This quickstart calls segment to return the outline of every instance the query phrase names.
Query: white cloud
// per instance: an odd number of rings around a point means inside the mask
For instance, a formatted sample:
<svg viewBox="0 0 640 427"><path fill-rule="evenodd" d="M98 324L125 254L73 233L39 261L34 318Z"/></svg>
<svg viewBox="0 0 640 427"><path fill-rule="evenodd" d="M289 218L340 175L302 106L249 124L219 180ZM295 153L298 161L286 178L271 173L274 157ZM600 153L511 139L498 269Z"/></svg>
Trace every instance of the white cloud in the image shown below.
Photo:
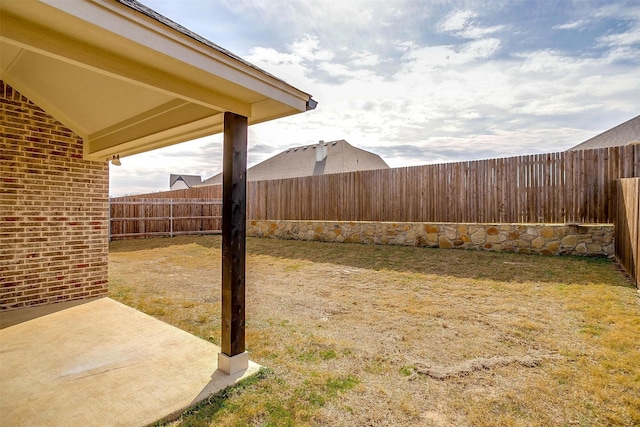
<svg viewBox="0 0 640 427"><path fill-rule="evenodd" d="M478 15L475 12L467 10L459 10L451 12L442 19L438 25L438 30L441 32L455 32L463 30L468 27L471 23L473 18L474 18Z"/></svg>
<svg viewBox="0 0 640 427"><path fill-rule="evenodd" d="M637 22L632 28L627 31L620 33L603 36L598 38L598 40L602 45L611 46L627 46L631 45L640 44L640 22Z"/></svg>
<svg viewBox="0 0 640 427"><path fill-rule="evenodd" d="M479 39L503 30L506 26L502 25L498 25L489 27L480 27L475 24L474 19L478 16L476 12L465 10L451 12L441 20L437 26L438 31L442 33L450 33L459 38L468 39Z"/></svg>
<svg viewBox="0 0 640 427"><path fill-rule="evenodd" d="M318 62L317 66L331 75L345 78L338 85L310 79L308 83L318 95L319 107L312 113L261 125L256 131L266 144L281 144L288 139L291 146L312 143L318 140L346 139L355 144L383 148L396 144L419 147L428 144L432 153L452 151L447 148L453 142L468 141L469 145L459 153L473 157L485 152L510 153L556 151L580 142L584 133L572 133L558 127L561 117L617 107L629 108L626 92L640 90L640 83L634 80L633 69L611 68L606 58L572 58L559 51L547 50L532 51L501 59L494 58L501 46L500 40L489 38L454 45L422 46L410 40L400 44L405 51L398 72L390 79L385 79L375 73L375 67L366 71L350 67L351 59L339 64L336 58ZM412 157L388 160L393 163L428 161L415 156L415 150ZM619 100L619 105L609 103L611 98ZM350 58L358 57L360 53L354 52ZM295 65L301 60L291 60ZM321 50L321 44L314 47Z"/></svg>
<svg viewBox="0 0 640 427"><path fill-rule="evenodd" d="M614 48L636 45L640 45L640 7L629 8L621 9L617 3L601 8L593 14L595 19L614 19L618 21L617 29L622 27L622 31L612 32L616 29L611 29L612 33L600 36L596 40L600 46L606 46Z"/></svg>
<svg viewBox="0 0 640 427"><path fill-rule="evenodd" d="M378 55L370 52L363 51L361 52L353 53L352 58L349 63L350 65L358 67L371 67L379 64L381 61Z"/></svg>
<svg viewBox="0 0 640 427"><path fill-rule="evenodd" d="M614 46L609 49L604 58L610 63L618 62L623 61L636 63L640 63L640 56L637 49L630 46Z"/></svg>
<svg viewBox="0 0 640 427"><path fill-rule="evenodd" d="M480 60L488 59L499 51L501 43L498 39L489 38L489 39L476 40L459 45L445 45L418 47L412 49L408 49L403 57L404 60L414 63L409 65L413 71L419 71L426 68L427 71L432 71L434 67L448 67L456 65L461 65Z"/></svg>
<svg viewBox="0 0 640 427"><path fill-rule="evenodd" d="M561 51L553 50L539 50L535 51L516 54L514 56L520 59L519 71L523 73L530 73L532 78L535 78L534 73L540 74L540 78L543 74L552 75L556 73L560 76L566 73L572 72L590 62L589 59L572 58L564 55Z"/></svg>
<svg viewBox="0 0 640 427"><path fill-rule="evenodd" d="M243 58L292 85L295 87L304 87L308 80L306 76L308 69L304 64L304 58L296 54L280 52L272 48L255 47L251 49L250 54Z"/></svg>
<svg viewBox="0 0 640 427"><path fill-rule="evenodd" d="M557 151L578 143L637 114L640 83L639 15L625 7L608 7L566 19L556 29L577 31L588 26L590 31L580 33L580 48L570 53L539 34L550 29L503 19L503 25L483 25L482 16L489 16L487 10L455 10L438 21L425 2L405 3L376 1L371 3L286 1L278 0L275 7L269 2L258 3L259 9L244 1L245 15L254 13L272 23L272 27L295 36L276 46L271 40L256 40L245 59L297 87L312 94L319 103L317 110L253 126L249 130L249 165L255 164L289 147L339 139L380 154L392 166L399 166ZM123 159L123 167L112 169L112 180L128 192L158 183L156 189L167 189L169 172L211 176L221 170L221 136L216 136L194 145L182 144L168 154L149 152L139 163L135 156ZM606 18L618 24L602 32L600 37L591 35ZM136 175L146 177L139 184L131 185ZM363 17L356 13L361 7L368 11ZM160 167L161 173L152 171L151 164Z"/></svg>
<svg viewBox="0 0 640 427"><path fill-rule="evenodd" d="M479 39L492 34L503 30L506 27L502 25L496 25L498 26L487 27L481 28L472 26L468 27L461 31L455 34L459 37L470 39Z"/></svg>
<svg viewBox="0 0 640 427"><path fill-rule="evenodd" d="M309 61L330 61L334 58L335 54L327 49L323 49L319 47L320 43L317 37L307 34L305 34L302 39L297 40L291 45L292 54Z"/></svg>
<svg viewBox="0 0 640 427"><path fill-rule="evenodd" d="M590 23L590 19L581 19L579 20L571 21L564 24L558 25L556 25L552 27L553 29L570 30L577 29L581 29L585 27Z"/></svg>

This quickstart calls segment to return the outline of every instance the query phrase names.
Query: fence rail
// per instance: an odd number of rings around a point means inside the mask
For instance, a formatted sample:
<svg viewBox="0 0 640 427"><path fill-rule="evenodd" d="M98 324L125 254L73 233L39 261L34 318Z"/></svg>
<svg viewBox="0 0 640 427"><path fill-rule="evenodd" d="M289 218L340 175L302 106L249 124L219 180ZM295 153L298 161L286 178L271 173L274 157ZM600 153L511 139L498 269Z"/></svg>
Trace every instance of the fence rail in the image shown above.
<svg viewBox="0 0 640 427"><path fill-rule="evenodd" d="M568 152L392 169L356 172L272 181L251 182L248 186L248 219L298 219L307 220L452 222L541 223L604 223L613 222L615 211L615 180L619 178L640 176L640 145L593 150Z"/></svg>
<svg viewBox="0 0 640 427"><path fill-rule="evenodd" d="M249 182L247 186L247 219L425 222L518 223L611 223L615 221L616 203L616 179L640 177L640 145L636 145L452 163L346 173L267 181ZM209 200L222 198L222 189L219 185L112 199L114 202L173 198ZM196 232L205 230L195 222ZM138 213L134 212L125 217L135 218Z"/></svg>
<svg viewBox="0 0 640 427"><path fill-rule="evenodd" d="M127 198L125 199L111 199L109 209L110 214L109 225L110 239L119 239L133 237L172 236L190 234L210 234L220 232L222 217L222 199L203 199Z"/></svg>
<svg viewBox="0 0 640 427"><path fill-rule="evenodd" d="M640 178L632 179L620 179L617 183L617 218L615 230L615 248L616 258L619 263L629 275L636 285L640 286L639 279L640 281Z"/></svg>

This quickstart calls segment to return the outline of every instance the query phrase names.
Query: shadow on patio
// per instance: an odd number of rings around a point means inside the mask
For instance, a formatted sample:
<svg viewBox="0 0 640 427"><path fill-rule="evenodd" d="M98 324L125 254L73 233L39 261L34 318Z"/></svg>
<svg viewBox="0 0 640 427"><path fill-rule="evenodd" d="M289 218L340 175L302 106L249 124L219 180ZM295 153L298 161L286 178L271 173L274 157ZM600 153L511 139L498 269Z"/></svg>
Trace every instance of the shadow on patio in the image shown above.
<svg viewBox="0 0 640 427"><path fill-rule="evenodd" d="M64 303L35 308L0 313L0 368L0 377L2 426L36 425L129 426L151 424L159 420L176 417L188 408L229 386L258 372L260 366L250 361L248 370L230 376L216 369L219 350L217 346L108 298L102 298L86 302Z"/></svg>

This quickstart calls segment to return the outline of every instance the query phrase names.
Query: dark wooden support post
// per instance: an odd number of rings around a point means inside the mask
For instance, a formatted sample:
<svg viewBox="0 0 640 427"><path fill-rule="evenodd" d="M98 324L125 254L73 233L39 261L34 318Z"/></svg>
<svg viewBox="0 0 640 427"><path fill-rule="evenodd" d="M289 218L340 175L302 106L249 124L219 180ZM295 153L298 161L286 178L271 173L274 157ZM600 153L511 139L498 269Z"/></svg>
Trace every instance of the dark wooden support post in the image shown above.
<svg viewBox="0 0 640 427"><path fill-rule="evenodd" d="M225 111L224 118L223 178L222 237L222 332L221 353L218 359L218 368L230 375L248 368L248 356L245 350L245 254L246 232L246 177L248 118Z"/></svg>

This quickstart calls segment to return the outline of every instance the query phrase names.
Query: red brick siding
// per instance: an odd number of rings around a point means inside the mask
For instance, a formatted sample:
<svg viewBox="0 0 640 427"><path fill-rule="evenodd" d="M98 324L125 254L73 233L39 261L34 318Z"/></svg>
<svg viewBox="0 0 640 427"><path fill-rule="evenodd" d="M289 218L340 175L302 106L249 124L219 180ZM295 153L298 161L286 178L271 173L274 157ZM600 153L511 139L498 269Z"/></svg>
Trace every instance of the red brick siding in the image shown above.
<svg viewBox="0 0 640 427"><path fill-rule="evenodd" d="M108 162L83 161L83 144L80 138L8 85L0 80L0 310L11 309L107 295L108 231Z"/></svg>

